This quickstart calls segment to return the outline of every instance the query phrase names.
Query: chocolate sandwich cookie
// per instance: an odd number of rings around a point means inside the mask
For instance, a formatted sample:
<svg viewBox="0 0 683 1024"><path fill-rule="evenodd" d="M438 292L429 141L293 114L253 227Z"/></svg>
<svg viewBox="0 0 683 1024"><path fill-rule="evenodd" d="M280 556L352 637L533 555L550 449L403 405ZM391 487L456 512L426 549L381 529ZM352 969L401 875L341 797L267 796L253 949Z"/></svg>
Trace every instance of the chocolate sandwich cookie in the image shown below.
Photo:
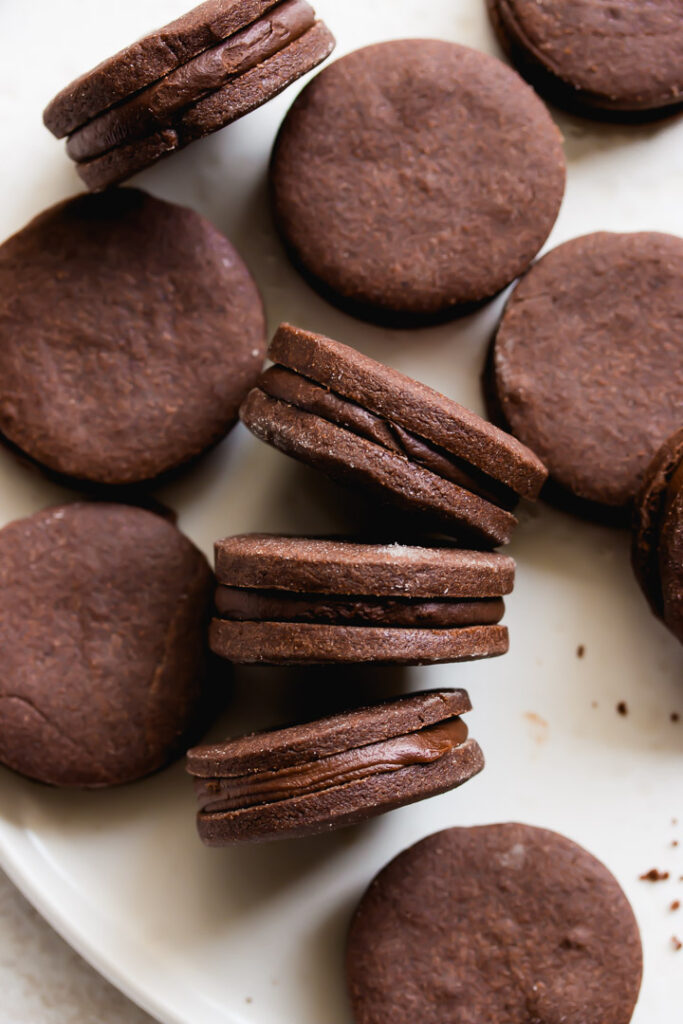
<svg viewBox="0 0 683 1024"><path fill-rule="evenodd" d="M128 484L154 477L182 465L222 439L235 422L240 402L258 377L265 355L265 321L260 295L246 267L228 240L198 214L132 189L120 189L98 196L81 196L53 206L0 246L0 432L16 447L46 468L73 478L105 484Z"/></svg>
<svg viewBox="0 0 683 1024"><path fill-rule="evenodd" d="M491 413L537 453L549 469L552 486L548 493L582 512L622 519L641 485L649 461L666 438L682 424L683 411L683 238L652 232L621 234L601 232L571 240L548 253L524 275L508 302L490 353L487 381Z"/></svg>
<svg viewBox="0 0 683 1024"><path fill-rule="evenodd" d="M273 151L270 179L274 219L291 256L309 280L326 298L359 317L406 326L463 312L496 294L528 266L554 225L565 187L565 165L560 134L541 101L516 73L491 56L449 42L417 39L378 44L350 53L323 71L300 94L283 123Z"/></svg>
<svg viewBox="0 0 683 1024"><path fill-rule="evenodd" d="M472 828L454 828L431 835L399 855L378 874L363 897L351 923L347 947L347 978L355 1024L443 1024L447 1022L512 1024L630 1024L642 977L642 951L638 927L629 903L613 875L588 852L557 833L514 823Z"/></svg>
<svg viewBox="0 0 683 1024"><path fill-rule="evenodd" d="M209 0L178 20L136 42L69 85L45 108L44 123L58 138L68 134L67 152L77 163L77 171L88 187L95 191L124 180L165 155L219 129L266 102L327 57L335 45L333 37L305 0Z"/></svg>
<svg viewBox="0 0 683 1024"><path fill-rule="evenodd" d="M257 842L311 835L362 822L380 814L460 786L484 768L483 754L460 717L472 708L465 690L442 690L416 694L394 701L340 714L303 725L259 733L188 751L187 771L194 776L199 809L196 823L202 841L211 847L241 842Z"/></svg>
<svg viewBox="0 0 683 1024"><path fill-rule="evenodd" d="M498 625L504 611L503 596L514 588L514 560L500 554L444 549L354 543L345 541L252 534L228 538L216 543L216 617L211 625L210 642L215 653L236 663L379 663L408 664L467 660L504 654L508 646L507 628Z"/></svg>
<svg viewBox="0 0 683 1024"><path fill-rule="evenodd" d="M0 763L34 779L57 786L100 787L129 782L159 769L182 753L203 725L207 709L207 627L214 579L204 556L169 521L143 509L115 504L73 504L43 511L0 529L0 657L3 667L0 683Z"/></svg>
<svg viewBox="0 0 683 1024"><path fill-rule="evenodd" d="M642 489L635 504L632 544L632 562L636 576L653 611L683 644L683 427L658 450L647 471Z"/></svg>
<svg viewBox="0 0 683 1024"><path fill-rule="evenodd" d="M554 0L550 3L537 0L487 0L491 22L503 47L522 74L542 93L557 104L587 115L621 115L646 112L666 114L683 102L683 19L679 0L655 0L649 3L608 4L588 3L583 0Z"/></svg>
<svg viewBox="0 0 683 1024"><path fill-rule="evenodd" d="M452 400L345 345L283 323L276 333L268 353L276 365L263 374L239 411L242 421L256 436L289 455L343 481L359 485L421 516L473 546L493 546L507 542L517 521L510 511L521 497L536 498L546 477L545 467L528 448Z"/></svg>

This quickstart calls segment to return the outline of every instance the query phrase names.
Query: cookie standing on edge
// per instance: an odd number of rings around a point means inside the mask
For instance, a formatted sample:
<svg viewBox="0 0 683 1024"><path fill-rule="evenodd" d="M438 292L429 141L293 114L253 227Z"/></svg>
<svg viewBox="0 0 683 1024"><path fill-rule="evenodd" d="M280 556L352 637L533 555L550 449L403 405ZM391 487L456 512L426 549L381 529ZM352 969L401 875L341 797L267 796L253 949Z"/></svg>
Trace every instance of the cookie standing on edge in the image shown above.
<svg viewBox="0 0 683 1024"><path fill-rule="evenodd" d="M274 148L269 176L275 222L292 257L309 280L329 300L359 317L404 326L458 314L495 295L527 267L553 227L564 192L565 168L561 137L543 104L517 74L493 57L450 42L418 39L387 42L358 50L333 63L305 87L285 118Z"/></svg>
<svg viewBox="0 0 683 1024"><path fill-rule="evenodd" d="M647 471L643 487L635 504L632 544L632 562L637 579L655 615L662 620L676 637L683 643L683 427L658 450Z"/></svg>
<svg viewBox="0 0 683 1024"><path fill-rule="evenodd" d="M181 754L205 722L207 627L214 576L201 552L169 522L150 512L130 506L93 503L52 508L5 526L0 532L0 657L3 667L0 683L0 763L34 779L57 786L102 787L131 781L156 771Z"/></svg>
<svg viewBox="0 0 683 1024"><path fill-rule="evenodd" d="M223 127L266 102L325 59L335 46L333 37L305 0L209 0L174 22L146 36L71 83L45 108L44 123L58 138L68 134L67 152L77 163L77 171L90 190L98 190L123 181L171 152Z"/></svg>
<svg viewBox="0 0 683 1024"><path fill-rule="evenodd" d="M519 70L540 92L559 105L589 115L667 114L683 103L683 19L679 0L655 0L649 3L588 4L583 0L555 0L541 3L537 0L487 0L491 21L501 44Z"/></svg>
<svg viewBox="0 0 683 1024"><path fill-rule="evenodd" d="M252 534L228 538L216 543L217 615L211 624L210 641L213 652L236 663L294 664L349 663L419 664L468 660L505 654L508 647L507 628L497 625L504 612L502 597L513 589L515 565L513 559L499 554L446 549L353 543L346 541Z"/></svg>
<svg viewBox="0 0 683 1024"><path fill-rule="evenodd" d="M493 546L507 542L517 521L510 511L520 497L536 498L547 476L544 465L528 448L468 410L430 388L331 339L283 323L271 343L269 355L276 364L262 375L240 409L240 418L256 436L280 450L339 479L360 486L422 516L472 546Z"/></svg>
<svg viewBox="0 0 683 1024"><path fill-rule="evenodd" d="M525 275L509 299L493 344L487 372L492 414L541 457L561 500L589 513L624 518L641 485L648 463L658 448L683 420L683 238L652 232L624 234L601 232L570 240L542 257Z"/></svg>
<svg viewBox="0 0 683 1024"><path fill-rule="evenodd" d="M390 702L340 714L302 725L242 737L188 751L187 771L194 776L199 809L196 823L202 841L211 847L240 842L257 842L311 835L362 822L380 814L460 786L484 768L483 754L459 716L472 709L465 690L441 690L421 693Z"/></svg>
<svg viewBox="0 0 683 1024"><path fill-rule="evenodd" d="M555 1024L630 1024L642 977L642 951L637 923L626 897L609 871L585 850L556 833L515 823L471 828L455 828L433 834L400 854L377 875L362 899L351 924L347 948L347 977L355 1024L442 1024L446 1021Z"/></svg>
<svg viewBox="0 0 683 1024"><path fill-rule="evenodd" d="M73 478L105 484L127 484L150 479L186 463L222 439L235 422L239 404L258 376L265 356L265 317L257 287L233 246L212 224L192 211L132 189L120 189L98 196L79 196L48 209L0 246L0 433L29 457L51 470Z"/></svg>

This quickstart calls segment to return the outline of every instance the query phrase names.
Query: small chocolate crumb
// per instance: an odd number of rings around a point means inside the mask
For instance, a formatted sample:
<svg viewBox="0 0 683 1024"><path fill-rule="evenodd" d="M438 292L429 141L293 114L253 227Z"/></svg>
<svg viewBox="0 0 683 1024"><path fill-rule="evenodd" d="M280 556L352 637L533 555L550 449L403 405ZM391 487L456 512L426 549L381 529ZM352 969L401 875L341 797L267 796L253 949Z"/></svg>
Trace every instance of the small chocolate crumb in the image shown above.
<svg viewBox="0 0 683 1024"><path fill-rule="evenodd" d="M661 871L656 868L653 868L639 876L640 880L654 882L664 881L669 879L670 875L668 871Z"/></svg>
<svg viewBox="0 0 683 1024"><path fill-rule="evenodd" d="M673 947L674 951L678 952L683 948L683 944L676 936L672 936L671 942Z"/></svg>
<svg viewBox="0 0 683 1024"><path fill-rule="evenodd" d="M622 716L628 716L628 704L624 701L622 701L617 704L616 711Z"/></svg>
<svg viewBox="0 0 683 1024"><path fill-rule="evenodd" d="M585 653L585 645L582 644L577 647L576 653L576 657L580 659L584 657Z"/></svg>
<svg viewBox="0 0 683 1024"><path fill-rule="evenodd" d="M671 722L676 723L680 720L680 714L676 712L672 712L670 716L670 718Z"/></svg>
<svg viewBox="0 0 683 1024"><path fill-rule="evenodd" d="M679 846L679 841L675 839L671 841L671 846L675 848Z"/></svg>
<svg viewBox="0 0 683 1024"><path fill-rule="evenodd" d="M671 911L675 911L679 910L681 905L679 900L674 900L670 905L670 909Z"/></svg>

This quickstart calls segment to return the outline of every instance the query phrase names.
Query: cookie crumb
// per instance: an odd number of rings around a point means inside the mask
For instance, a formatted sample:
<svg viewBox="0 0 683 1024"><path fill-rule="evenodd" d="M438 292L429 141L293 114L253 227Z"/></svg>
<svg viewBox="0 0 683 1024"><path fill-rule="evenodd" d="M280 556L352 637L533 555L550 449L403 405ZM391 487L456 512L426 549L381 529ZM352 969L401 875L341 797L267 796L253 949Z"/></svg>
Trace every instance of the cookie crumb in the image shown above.
<svg viewBox="0 0 683 1024"><path fill-rule="evenodd" d="M249 1004L253 1003L253 997L249 996L248 995L245 999L245 1003Z"/></svg>
<svg viewBox="0 0 683 1024"><path fill-rule="evenodd" d="M656 868L653 868L638 877L643 881L658 882L668 880L670 876L669 871L661 871Z"/></svg>
<svg viewBox="0 0 683 1024"><path fill-rule="evenodd" d="M677 848L679 845L679 841L675 839L673 841L672 839L671 845L673 848Z"/></svg>
<svg viewBox="0 0 683 1024"><path fill-rule="evenodd" d="M585 649L585 645L581 644L577 647L576 654L577 658L581 659L584 657L586 648Z"/></svg>
<svg viewBox="0 0 683 1024"><path fill-rule="evenodd" d="M674 951L678 952L683 948L683 944L676 936L672 936L671 942L673 947Z"/></svg>
<svg viewBox="0 0 683 1024"><path fill-rule="evenodd" d="M672 911L676 911L680 909L680 905L681 905L679 900L674 900L670 905L669 909Z"/></svg>
<svg viewBox="0 0 683 1024"><path fill-rule="evenodd" d="M628 716L628 704L624 701L622 701L617 704L616 709L618 713L622 716Z"/></svg>
<svg viewBox="0 0 683 1024"><path fill-rule="evenodd" d="M592 701L591 706L593 707L591 708L597 709L598 707L599 706L597 701Z"/></svg>
<svg viewBox="0 0 683 1024"><path fill-rule="evenodd" d="M676 712L672 712L670 716L670 718L671 722L675 723L679 722L680 718L680 714Z"/></svg>
<svg viewBox="0 0 683 1024"><path fill-rule="evenodd" d="M674 817L674 818L671 819L671 823L674 827L678 825L678 819Z"/></svg>

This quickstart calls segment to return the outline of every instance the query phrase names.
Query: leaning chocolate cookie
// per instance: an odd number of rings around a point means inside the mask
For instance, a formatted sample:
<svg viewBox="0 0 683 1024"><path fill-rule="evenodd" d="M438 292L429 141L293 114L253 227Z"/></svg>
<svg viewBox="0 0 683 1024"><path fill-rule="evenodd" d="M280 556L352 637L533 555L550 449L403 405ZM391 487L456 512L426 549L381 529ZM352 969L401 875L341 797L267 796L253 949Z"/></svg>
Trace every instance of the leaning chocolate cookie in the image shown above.
<svg viewBox="0 0 683 1024"><path fill-rule="evenodd" d="M466 546L492 546L507 543L517 520L511 511L520 497L536 498L546 478L546 469L535 454L513 438L442 394L332 339L283 323L271 343L269 354L275 364L261 376L240 409L240 418L257 437L293 457L418 515L426 522L462 540Z"/></svg>
<svg viewBox="0 0 683 1024"><path fill-rule="evenodd" d="M467 693L461 689L419 693L395 701L343 713L303 725L254 734L217 744L198 747L188 752L187 771L194 776L199 809L196 823L202 841L211 846L299 837L355 824L394 809L453 789L481 771L485 763L478 744L468 737L468 730L460 716L472 709Z"/></svg>
<svg viewBox="0 0 683 1024"><path fill-rule="evenodd" d="M235 663L295 664L350 663L420 664L470 660L504 654L508 647L507 628L498 625L504 611L502 596L513 590L515 564L511 558L494 553L398 545L363 544L346 541L251 534L227 538L216 543L216 616L211 624L210 641L214 653Z"/></svg>
<svg viewBox="0 0 683 1024"><path fill-rule="evenodd" d="M77 163L78 173L90 189L99 190L124 180L169 153L219 129L266 102L327 57L335 45L333 37L304 0L209 0L174 22L146 36L71 83L50 102L43 115L46 126L58 137L68 134L67 152Z"/></svg>
<svg viewBox="0 0 683 1024"><path fill-rule="evenodd" d="M635 505L632 546L632 560L636 576L653 611L683 644L683 427L658 450L647 471L643 486Z"/></svg>
<svg viewBox="0 0 683 1024"><path fill-rule="evenodd" d="M192 211L132 189L120 189L98 196L80 196L48 209L0 246L0 433L29 457L51 470L73 478L104 484L127 484L149 479L182 465L219 441L235 423L240 402L259 375L265 354L265 320L260 296L246 266L228 240L209 222Z"/></svg>
<svg viewBox="0 0 683 1024"><path fill-rule="evenodd" d="M329 299L357 316L403 325L457 314L493 296L527 268L553 226L564 192L565 168L561 137L542 102L514 71L490 56L448 41L413 39L383 43L358 50L331 64L304 89L285 118L273 151L270 179L274 219L289 251L310 282Z"/></svg>
<svg viewBox="0 0 683 1024"><path fill-rule="evenodd" d="M554 497L573 508L602 516L626 518L651 458L668 436L681 425L683 386L683 238L655 232L624 234L599 232L568 241L541 258L520 281L508 301L490 353L487 384L492 416L501 420L519 439L532 448L549 468Z"/></svg>
<svg viewBox="0 0 683 1024"><path fill-rule="evenodd" d="M4 669L0 681L0 763L34 779L57 786L98 787L130 782L157 770L181 754L202 725L206 711L207 624L214 578L204 557L168 520L131 506L92 503L54 507L0 529L0 658Z"/></svg>
<svg viewBox="0 0 683 1024"><path fill-rule="evenodd" d="M362 899L351 924L347 948L347 977L355 1024L461 1024L630 1024L642 976L642 953L638 926L626 897L609 871L585 850L556 833L513 823L473 828L455 828L433 834L399 855L377 875Z"/></svg>
<svg viewBox="0 0 683 1024"><path fill-rule="evenodd" d="M523 75L546 97L557 104L585 114L620 115L646 112L667 114L683 102L683 19L679 0L656 0L646 3L587 3L583 0L487 0L491 22L503 47Z"/></svg>

